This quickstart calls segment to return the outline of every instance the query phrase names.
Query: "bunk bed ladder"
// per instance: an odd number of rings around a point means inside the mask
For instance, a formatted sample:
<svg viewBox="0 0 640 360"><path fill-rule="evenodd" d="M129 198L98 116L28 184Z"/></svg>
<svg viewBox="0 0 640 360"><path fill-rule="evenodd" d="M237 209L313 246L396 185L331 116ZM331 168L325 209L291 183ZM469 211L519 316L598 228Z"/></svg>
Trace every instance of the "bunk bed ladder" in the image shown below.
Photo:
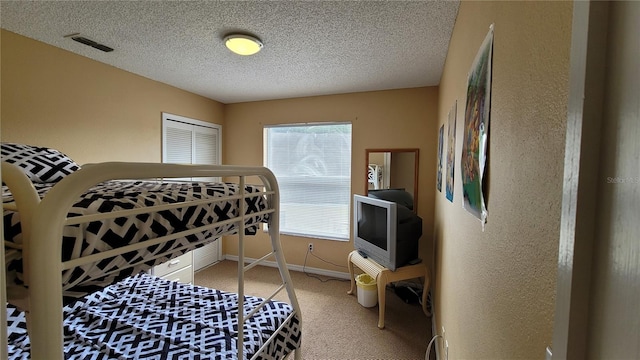
<svg viewBox="0 0 640 360"><path fill-rule="evenodd" d="M273 192L270 196L269 203L273 205L274 212L271 213L268 225L270 238L272 243L272 251L248 264L245 266L244 244L245 212L245 176L240 176L239 182L241 200L239 206L239 211L241 219L239 224L238 241L238 335L237 343L238 351L238 359L245 359L244 354L244 322L250 318L285 288L294 310L275 332L276 333L295 315L301 320L300 308L296 296L294 292L292 283L282 251L279 236L279 209L280 205L278 192ZM244 314L244 276L245 272L265 261L272 256L275 257L281 278L282 282L270 295L248 313ZM256 352L251 359L257 358L268 345L268 343L264 343ZM297 360L301 360L301 350L297 348L294 355ZM270 180L264 183L271 184ZM270 191L274 189L266 189Z"/></svg>

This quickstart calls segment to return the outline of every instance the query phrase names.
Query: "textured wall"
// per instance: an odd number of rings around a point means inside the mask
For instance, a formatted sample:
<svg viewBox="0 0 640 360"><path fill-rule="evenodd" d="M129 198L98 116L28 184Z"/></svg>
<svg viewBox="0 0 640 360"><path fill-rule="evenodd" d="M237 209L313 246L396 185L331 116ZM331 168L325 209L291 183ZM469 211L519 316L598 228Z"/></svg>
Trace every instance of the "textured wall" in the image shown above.
<svg viewBox="0 0 640 360"><path fill-rule="evenodd" d="M421 189L434 189L435 153L437 138L433 130L437 112L437 88L422 88L225 105L12 33L2 29L2 110L2 141L20 142L58 148L80 163L108 161L140 161L159 162L161 158L161 112L167 112L223 125L223 162L227 164L263 165L262 132L263 124L332 121L353 121L353 173L352 193L364 193L364 148L380 148L413 147L420 148L420 179ZM339 264L346 264L346 255L354 248L351 242L313 240L316 247L315 253ZM431 234L433 229L433 192L420 190L419 213L425 219L424 234ZM291 254L287 260L302 265L308 241L284 236L285 246ZM260 236L248 239L255 242L255 250L248 251L247 256L257 256L269 243ZM310 266L345 272L347 269L310 259ZM424 235L423 257L430 257L431 239Z"/></svg>
<svg viewBox="0 0 640 360"><path fill-rule="evenodd" d="M444 194L436 193L435 227L436 251L436 316L438 333L445 327L445 336L449 344L449 359L543 358L545 349L551 342L553 323L563 169L572 6L572 2L463 2L460 7L440 86L438 127L446 121L448 110L458 100L455 191L453 204L444 198ZM462 208L462 190L459 167L462 146L467 74L491 23L495 23L488 173L488 222L483 233L480 222Z"/></svg>
<svg viewBox="0 0 640 360"><path fill-rule="evenodd" d="M110 161L134 161L161 162L161 112L167 112L223 125L223 104L104 64L7 31L2 30L1 54L2 90L2 141L20 142L56 148L66 153L79 163Z"/></svg>
<svg viewBox="0 0 640 360"><path fill-rule="evenodd" d="M437 118L437 87L359 93L233 104L225 105L224 148L224 162L245 165L263 165L263 125L335 121L352 121L352 194L364 194L365 176L365 148L420 148L419 181L420 185L418 211L423 220L423 234L431 235L433 228L433 207L435 183L435 162L437 143L437 135L434 129ZM353 241L345 242L304 238L284 235L282 239L288 264L303 265L308 242L314 242L314 253L326 260L345 267L348 253L353 250ZM253 246L245 255L255 257L265 253L268 243L266 236L261 235L245 239ZM347 268L334 266L310 256L307 260L307 266L342 272L346 272ZM420 248L423 258L431 258L431 236L422 236ZM235 254L235 247L227 245L231 239L226 239L224 251Z"/></svg>

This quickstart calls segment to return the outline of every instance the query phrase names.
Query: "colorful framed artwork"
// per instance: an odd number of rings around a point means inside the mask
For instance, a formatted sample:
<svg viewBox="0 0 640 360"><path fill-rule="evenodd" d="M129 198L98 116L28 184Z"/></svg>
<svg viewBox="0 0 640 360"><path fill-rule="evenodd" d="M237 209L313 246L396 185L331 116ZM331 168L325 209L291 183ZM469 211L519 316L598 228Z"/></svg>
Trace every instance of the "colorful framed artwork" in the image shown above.
<svg viewBox="0 0 640 360"><path fill-rule="evenodd" d="M442 187L442 183L443 155L443 136L444 126L443 124L440 128L439 132L438 143L438 148L437 171L437 183L436 181L437 190L441 192Z"/></svg>
<svg viewBox="0 0 640 360"><path fill-rule="evenodd" d="M448 117L448 129L447 146L446 169L446 192L445 190L446 198L451 202L453 202L454 193L455 163L456 125L457 107L457 102L454 102L453 106L449 112Z"/></svg>

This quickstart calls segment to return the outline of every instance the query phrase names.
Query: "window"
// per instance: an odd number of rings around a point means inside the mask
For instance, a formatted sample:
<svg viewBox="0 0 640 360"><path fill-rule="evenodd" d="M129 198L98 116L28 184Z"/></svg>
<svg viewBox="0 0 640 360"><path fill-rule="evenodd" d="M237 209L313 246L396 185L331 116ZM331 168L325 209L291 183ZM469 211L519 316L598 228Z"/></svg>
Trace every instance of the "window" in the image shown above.
<svg viewBox="0 0 640 360"><path fill-rule="evenodd" d="M349 229L351 194L351 123L324 123L299 125L271 126L264 129L265 143L265 165L273 171L278 181L281 194L281 214L280 229L282 233L303 236L343 240L349 240Z"/></svg>

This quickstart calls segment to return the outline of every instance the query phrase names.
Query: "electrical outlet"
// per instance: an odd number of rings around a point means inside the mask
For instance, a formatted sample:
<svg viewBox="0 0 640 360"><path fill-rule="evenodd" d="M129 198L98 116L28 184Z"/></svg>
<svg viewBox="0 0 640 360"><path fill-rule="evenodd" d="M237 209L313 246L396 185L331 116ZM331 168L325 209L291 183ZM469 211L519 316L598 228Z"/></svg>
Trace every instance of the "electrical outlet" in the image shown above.
<svg viewBox="0 0 640 360"><path fill-rule="evenodd" d="M314 243L309 243L308 246L308 250L309 252L313 252L314 247L313 244Z"/></svg>

